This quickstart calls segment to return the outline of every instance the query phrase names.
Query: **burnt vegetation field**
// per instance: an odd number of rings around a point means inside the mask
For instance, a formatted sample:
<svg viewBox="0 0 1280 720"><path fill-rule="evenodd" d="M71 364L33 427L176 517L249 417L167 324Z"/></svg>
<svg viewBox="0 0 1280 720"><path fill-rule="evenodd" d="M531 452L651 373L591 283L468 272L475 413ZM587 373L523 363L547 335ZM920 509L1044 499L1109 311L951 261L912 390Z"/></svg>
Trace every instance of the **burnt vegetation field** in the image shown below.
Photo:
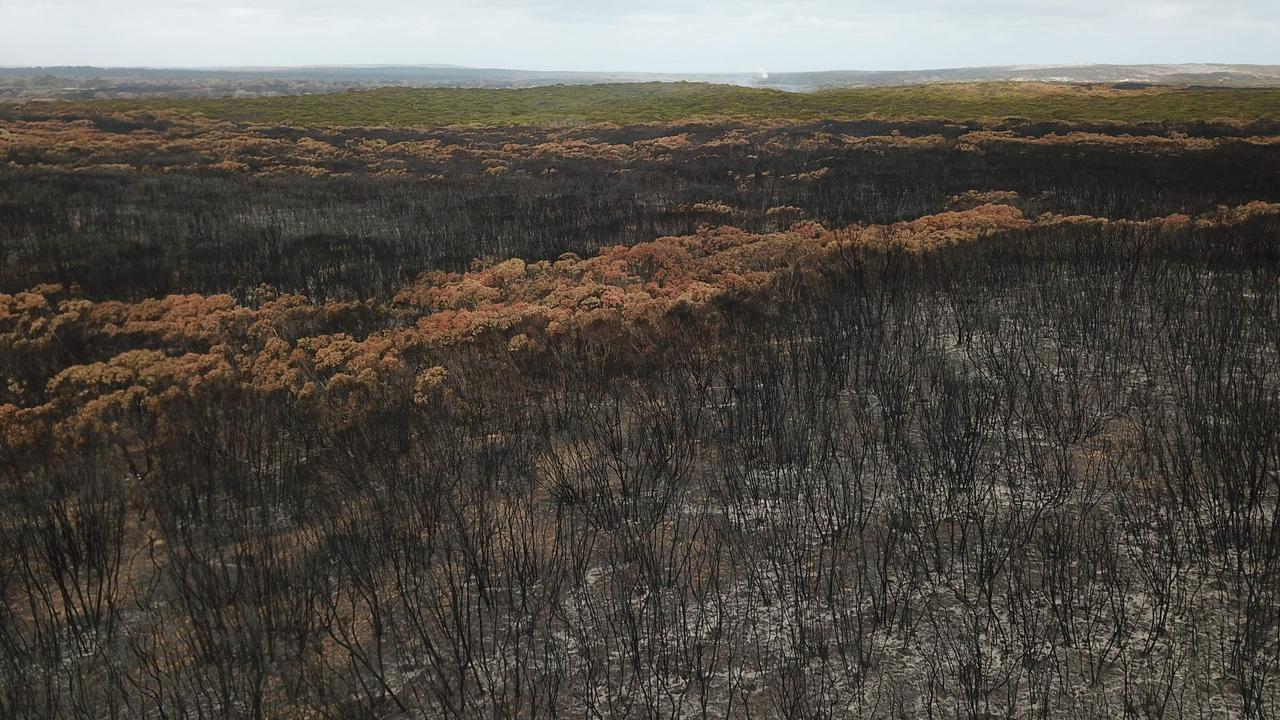
<svg viewBox="0 0 1280 720"><path fill-rule="evenodd" d="M1137 121L1103 103L1086 121L969 113L946 117L701 117L660 121L354 125L280 117L223 99L198 111L168 103L0 104L0 718L1114 718L1266 718L1280 716L1280 123L1265 113ZM1243 107L1222 89L1208 107Z"/></svg>

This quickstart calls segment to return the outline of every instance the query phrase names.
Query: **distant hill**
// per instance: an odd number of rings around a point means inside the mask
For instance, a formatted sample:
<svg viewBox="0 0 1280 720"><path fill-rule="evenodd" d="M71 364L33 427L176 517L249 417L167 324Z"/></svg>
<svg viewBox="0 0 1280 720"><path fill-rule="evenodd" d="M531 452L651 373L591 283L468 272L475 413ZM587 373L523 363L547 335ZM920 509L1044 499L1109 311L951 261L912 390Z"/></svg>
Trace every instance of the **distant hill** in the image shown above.
<svg viewBox="0 0 1280 720"><path fill-rule="evenodd" d="M768 79L754 83L785 90L802 91L831 88L905 85L944 82L1048 82L1240 87L1280 87L1280 65L1183 64L1179 65L1094 65L1072 66L1004 66L906 71L836 71L771 74Z"/></svg>
<svg viewBox="0 0 1280 720"><path fill-rule="evenodd" d="M770 73L653 73L554 71L478 68L436 64L430 65L391 65L200 68L106 68L83 66L0 68L0 100L174 97L278 96L381 87L529 88L542 86L667 81L693 81L802 92L839 88L891 86L946 82L1041 82L1096 83L1133 86L1152 84L1206 87L1280 87L1280 65L1237 65L1215 64L1152 65L1012 66L897 71L833 71Z"/></svg>

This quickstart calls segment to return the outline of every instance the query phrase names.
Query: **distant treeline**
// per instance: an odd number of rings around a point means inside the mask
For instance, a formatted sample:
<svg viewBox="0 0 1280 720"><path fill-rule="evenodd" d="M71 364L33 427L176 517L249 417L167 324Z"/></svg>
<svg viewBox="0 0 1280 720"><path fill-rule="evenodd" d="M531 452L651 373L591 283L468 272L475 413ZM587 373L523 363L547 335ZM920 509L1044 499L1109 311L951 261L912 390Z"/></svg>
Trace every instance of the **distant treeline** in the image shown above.
<svg viewBox="0 0 1280 720"><path fill-rule="evenodd" d="M827 118L905 118L926 117L959 119L1017 117L1038 120L1139 122L1144 121L1188 122L1227 119L1250 121L1280 114L1280 89L1232 89L1014 83L938 84L894 87L841 88L802 93L729 85L653 82L588 85L568 85L520 89L434 88L393 88L275 98L103 101L102 106L114 109L171 109L217 117L300 124L427 126L458 124L541 124L571 122L641 123L666 122L694 118L783 119L800 121Z"/></svg>

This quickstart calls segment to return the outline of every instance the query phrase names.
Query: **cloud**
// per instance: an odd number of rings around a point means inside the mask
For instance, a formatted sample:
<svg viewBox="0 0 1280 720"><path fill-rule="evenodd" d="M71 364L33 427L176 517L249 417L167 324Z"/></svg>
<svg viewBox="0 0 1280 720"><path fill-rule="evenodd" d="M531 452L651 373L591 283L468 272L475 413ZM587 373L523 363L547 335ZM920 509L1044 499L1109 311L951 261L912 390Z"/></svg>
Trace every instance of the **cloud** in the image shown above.
<svg viewBox="0 0 1280 720"><path fill-rule="evenodd" d="M992 0L980 3L937 0L908 0L892 3L857 0L733 1L625 0L363 0L235 0L227 4L198 0L5 0L0 6L0 27L6 27L0 64L193 65L275 65L335 63L452 63L493 67L675 71L750 71L761 64L773 71L812 69L903 69L997 64L1202 61L1280 63L1280 10L1274 0L1035 0Z"/></svg>

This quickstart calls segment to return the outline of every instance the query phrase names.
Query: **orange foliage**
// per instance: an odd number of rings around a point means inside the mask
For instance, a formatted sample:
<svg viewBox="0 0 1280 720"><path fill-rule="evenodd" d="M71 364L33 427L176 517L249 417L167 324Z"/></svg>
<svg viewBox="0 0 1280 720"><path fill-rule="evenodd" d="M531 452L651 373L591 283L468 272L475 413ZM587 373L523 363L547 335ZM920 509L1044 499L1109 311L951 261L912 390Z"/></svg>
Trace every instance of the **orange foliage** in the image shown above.
<svg viewBox="0 0 1280 720"><path fill-rule="evenodd" d="M760 155L854 151L880 155L893 150L951 149L978 152L1000 145L1097 146L1125 152L1172 154L1209 151L1229 146L1253 147L1280 143L1278 136L1195 138L1173 131L1158 135L1110 134L1081 130L1063 123L1059 132L1038 136L990 127L972 130L954 139L936 134L914 137L896 130L880 135L835 134L818 126L797 133L795 124L773 121L728 124L705 122L699 141L692 140L685 124L649 127L670 133L623 143L609 139L619 128L606 125L589 125L566 130L551 128L504 128L500 134L477 127L459 127L440 131L366 128L365 138L353 139L342 129L311 128L299 139L294 128L282 133L279 126L184 116L174 113L116 112L100 108L79 110L84 117L51 116L4 122L0 132L0 148L40 166L77 170L96 169L184 171L196 170L271 175L327 175L361 172L375 175L440 177L447 164L465 161L483 166L486 173L519 172L525 162L544 164L561 160L587 160L623 166L643 162L679 162L704 154L749 147ZM823 167L786 176L791 181L813 180L827 172ZM113 130L100 119L124 121L130 130ZM379 132L396 132L396 142L375 136Z"/></svg>
<svg viewBox="0 0 1280 720"><path fill-rule="evenodd" d="M653 362L672 350L679 334L714 343L721 314L739 307L766 313L793 294L821 291L824 275L840 272L850 254L895 249L917 254L995 234L1062 225L1103 225L1103 219L1046 215L1031 221L1009 205L985 204L905 222L832 230L808 221L783 232L756 234L731 227L709 228L689 236L661 238L631 247L607 247L589 259L566 253L554 262L479 261L466 273L426 272L385 306L374 303L312 304L304 297L259 290L255 306L242 305L225 295L178 295L132 303L86 301L50 284L0 298L0 359L9 359L8 367L44 367L53 349L73 345L101 359L50 368L41 389L43 400L26 408L12 401L0 405L0 451L30 448L49 429L70 442L93 434L122 432L136 418L162 433L169 415L191 405L246 394L284 398L339 425L357 423L364 414L407 404L431 405L445 397L451 356L464 347L523 362L565 343L617 363ZM1118 221L1152 233L1244 222L1254 217L1280 215L1280 204L1255 203L1192 220L1181 215L1144 222ZM11 372L2 379L12 386L23 381ZM382 328L361 337L352 328Z"/></svg>

